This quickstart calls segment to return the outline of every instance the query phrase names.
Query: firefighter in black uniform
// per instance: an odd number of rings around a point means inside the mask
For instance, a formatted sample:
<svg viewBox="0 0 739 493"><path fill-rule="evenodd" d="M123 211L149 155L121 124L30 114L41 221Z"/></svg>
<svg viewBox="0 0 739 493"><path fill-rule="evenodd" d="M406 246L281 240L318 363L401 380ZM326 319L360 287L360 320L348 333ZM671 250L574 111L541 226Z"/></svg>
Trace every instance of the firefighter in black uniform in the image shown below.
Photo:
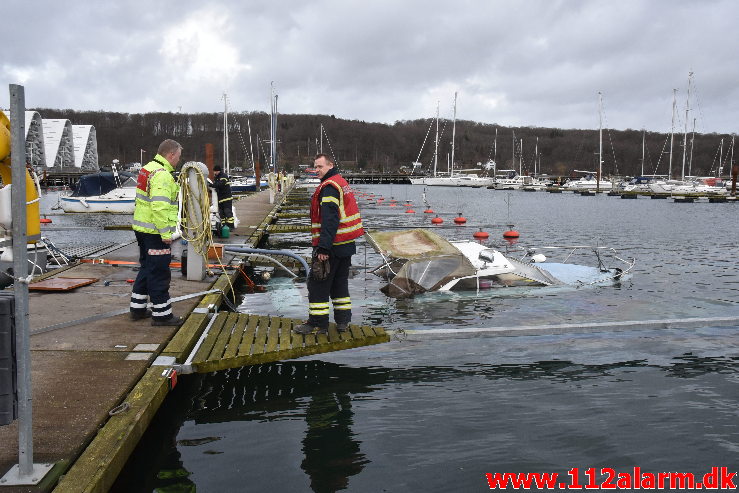
<svg viewBox="0 0 739 493"><path fill-rule="evenodd" d="M218 210L222 225L226 225L230 230L234 230L234 219L232 209L232 195L230 177L223 172L220 165L215 165L213 169L214 173L214 182L213 186L216 190L218 201Z"/></svg>
<svg viewBox="0 0 739 493"><path fill-rule="evenodd" d="M316 171L321 182L312 196L310 213L312 242L314 249L310 275L307 284L309 299L309 318L305 323L296 326L292 329L299 334L308 334L317 328L319 333L327 332L329 321L329 297L331 300L338 331L346 331L351 318L351 303L348 284L351 256L356 253L355 240L364 234L360 215L354 194L347 182L338 173L331 158L324 154L318 154L314 162Z"/></svg>

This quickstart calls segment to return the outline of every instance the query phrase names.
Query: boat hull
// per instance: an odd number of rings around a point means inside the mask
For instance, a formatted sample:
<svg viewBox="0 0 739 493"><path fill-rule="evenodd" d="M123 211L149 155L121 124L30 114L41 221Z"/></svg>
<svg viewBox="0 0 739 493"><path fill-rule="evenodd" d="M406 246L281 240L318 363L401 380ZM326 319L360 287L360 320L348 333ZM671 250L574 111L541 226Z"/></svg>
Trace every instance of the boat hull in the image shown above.
<svg viewBox="0 0 739 493"><path fill-rule="evenodd" d="M62 209L66 213L102 213L125 214L133 214L135 207L135 197L107 197L103 196L95 197L60 197L59 201Z"/></svg>

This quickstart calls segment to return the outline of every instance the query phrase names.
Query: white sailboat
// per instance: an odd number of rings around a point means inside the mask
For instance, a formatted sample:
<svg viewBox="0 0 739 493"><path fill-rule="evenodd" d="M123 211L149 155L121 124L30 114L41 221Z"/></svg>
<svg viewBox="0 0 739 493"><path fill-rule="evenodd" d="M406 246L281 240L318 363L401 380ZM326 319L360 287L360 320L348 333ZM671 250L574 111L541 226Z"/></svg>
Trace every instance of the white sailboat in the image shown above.
<svg viewBox="0 0 739 493"><path fill-rule="evenodd" d="M228 124L228 103L227 94L223 93L224 105L223 121L224 129L224 136L223 134L224 150L223 167L227 176L231 177L231 191L235 193L257 191L263 187L269 186L266 180L260 179L259 187L257 187L256 176L236 177L231 176L230 171L230 167L228 147L229 147ZM256 167L251 150L251 133L250 122L248 121L250 148L250 153L252 165L255 173Z"/></svg>
<svg viewBox="0 0 739 493"><path fill-rule="evenodd" d="M493 184L493 178L480 177L477 173L464 173L459 171L455 173L454 166L455 139L456 137L456 112L457 92L455 92L454 97L453 127L451 159L448 165L448 174L442 175L437 173L438 137L438 104L437 107L437 127L436 150L434 156L434 176L429 177L413 178L409 181L413 184L432 186L469 187L477 188L486 187Z"/></svg>
<svg viewBox="0 0 739 493"><path fill-rule="evenodd" d="M561 187L566 190L583 191L594 191L607 190L609 191L613 189L613 183L609 180L605 180L601 178L602 174L603 155L602 134L602 93L598 91L599 101L599 148L598 157L599 163L597 171L586 171L574 170L575 173L586 173L583 177L578 180L570 180Z"/></svg>

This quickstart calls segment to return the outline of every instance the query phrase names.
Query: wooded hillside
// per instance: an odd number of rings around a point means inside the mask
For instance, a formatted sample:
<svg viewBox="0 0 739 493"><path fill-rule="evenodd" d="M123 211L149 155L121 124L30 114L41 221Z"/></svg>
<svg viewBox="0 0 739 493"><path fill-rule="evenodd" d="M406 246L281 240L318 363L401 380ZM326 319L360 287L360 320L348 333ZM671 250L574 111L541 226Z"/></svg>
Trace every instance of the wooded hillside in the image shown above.
<svg viewBox="0 0 739 493"><path fill-rule="evenodd" d="M323 152L334 155L343 169L396 172L416 161L426 138L420 159L426 170L433 163L435 120L427 119L397 122L393 125L341 119L325 115L286 115L278 115L278 168L294 172L300 164L310 164L320 144L319 127L324 126ZM494 158L500 169L517 167L522 155L524 172L532 172L537 141L541 172L559 176L568 176L575 170L596 170L598 163L598 130L565 129L530 127L510 127L467 121L457 121L455 159L457 169L473 168ZM166 138L174 138L184 145L183 160L205 161L205 143L214 144L216 163L223 161L223 119L221 113L155 113L137 114L45 109L36 109L45 118L68 118L75 124L90 124L96 127L100 165L105 166L116 158L125 164L139 162L140 148L145 150L144 161L151 159L159 143ZM243 112L229 114L229 156L231 167L250 168L248 121L251 125L253 156L265 169L269 159L269 115L262 112ZM642 131L603 129L603 174L636 175L641 173ZM714 175L722 163L724 176L730 171L731 135L696 134L692 148L692 175ZM646 131L645 174L668 174L670 135ZM448 157L451 152L452 121L439 121L439 170L446 170ZM681 174L683 156L683 135L675 133L674 137L672 169L675 177ZM686 163L690 163L691 137L689 133ZM513 166L513 140L515 134L515 166ZM723 158L719 155L723 138Z"/></svg>

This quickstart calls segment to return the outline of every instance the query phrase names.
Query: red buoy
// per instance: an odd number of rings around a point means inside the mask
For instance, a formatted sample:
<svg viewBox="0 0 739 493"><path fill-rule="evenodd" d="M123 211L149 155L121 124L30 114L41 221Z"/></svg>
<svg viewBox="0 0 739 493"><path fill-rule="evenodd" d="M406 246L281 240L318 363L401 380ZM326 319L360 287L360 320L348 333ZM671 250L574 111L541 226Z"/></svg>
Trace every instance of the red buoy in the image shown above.
<svg viewBox="0 0 739 493"><path fill-rule="evenodd" d="M424 213L430 214L435 212L431 209L429 208L425 210L424 209Z"/></svg>
<svg viewBox="0 0 739 493"><path fill-rule="evenodd" d="M41 218L40 221L41 224L45 224L52 223L52 220L47 218Z"/></svg>
<svg viewBox="0 0 739 493"><path fill-rule="evenodd" d="M513 229L515 225L511 224L506 225L508 226L509 230L504 232L503 235L504 238L509 238L507 239L513 238L517 238L519 237L519 233Z"/></svg>
<svg viewBox="0 0 739 493"><path fill-rule="evenodd" d="M407 213L415 213L415 211L413 209L409 208L404 212Z"/></svg>
<svg viewBox="0 0 739 493"><path fill-rule="evenodd" d="M442 224L444 220L437 215L436 217L432 218L431 223L434 224Z"/></svg>
<svg viewBox="0 0 739 493"><path fill-rule="evenodd" d="M391 207L396 207L397 205L396 203L391 201L392 202L388 205Z"/></svg>
<svg viewBox="0 0 739 493"><path fill-rule="evenodd" d="M476 239L480 240L484 240L489 238L489 233L485 232L480 229L480 230L474 233L473 236Z"/></svg>
<svg viewBox="0 0 739 493"><path fill-rule="evenodd" d="M454 219L455 224L462 225L460 224L464 224L468 221L462 215L462 213L458 213L458 217Z"/></svg>

